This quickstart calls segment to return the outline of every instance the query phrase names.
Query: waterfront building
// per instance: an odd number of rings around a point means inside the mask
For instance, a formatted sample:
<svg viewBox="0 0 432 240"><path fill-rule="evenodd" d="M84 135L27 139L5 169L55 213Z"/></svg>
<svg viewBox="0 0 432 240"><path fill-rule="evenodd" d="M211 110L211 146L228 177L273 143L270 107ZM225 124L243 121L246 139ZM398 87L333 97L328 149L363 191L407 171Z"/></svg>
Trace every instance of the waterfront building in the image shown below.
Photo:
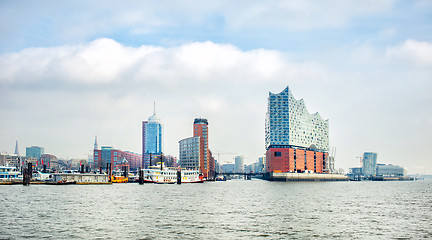
<svg viewBox="0 0 432 240"><path fill-rule="evenodd" d="M283 91L277 94L269 92L265 129L266 165L266 172L311 172L320 173L327 172L329 143L329 124L328 120L323 120L319 113L309 114L303 99L299 100L295 99L289 88L287 86Z"/></svg>
<svg viewBox="0 0 432 240"><path fill-rule="evenodd" d="M0 165L3 166L12 166L18 168L16 169L20 169L20 167L25 165L28 163L32 163L35 167L38 160L37 158L31 157L21 156L14 154L12 154L0 153Z"/></svg>
<svg viewBox="0 0 432 240"><path fill-rule="evenodd" d="M179 141L179 165L183 168L197 170L201 169L200 168L201 157L200 150L200 146L201 141L200 140L200 136L195 136L197 137L191 137L183 139Z"/></svg>
<svg viewBox="0 0 432 240"><path fill-rule="evenodd" d="M194 121L194 129L193 133L194 133L193 137L200 137L200 149L199 147L200 155L200 172L204 174L204 178L213 178L215 177L214 164L214 159L212 156L208 146L208 139L209 134L208 123L207 119L200 118L196 118Z"/></svg>
<svg viewBox="0 0 432 240"><path fill-rule="evenodd" d="M44 153L44 148L36 146L32 146L30 147L26 147L26 156L29 157L33 157L39 159Z"/></svg>
<svg viewBox="0 0 432 240"><path fill-rule="evenodd" d="M240 173L244 173L245 171L244 161L244 157L242 156L236 156L235 159L235 172Z"/></svg>
<svg viewBox="0 0 432 240"><path fill-rule="evenodd" d="M38 168L41 169L42 169L45 164L47 168L47 169L58 170L59 168L58 162L58 158L56 156L49 154L42 154L38 162L37 163Z"/></svg>
<svg viewBox="0 0 432 240"><path fill-rule="evenodd" d="M363 176L368 177L370 177L376 175L377 161L377 153L371 152L365 152L363 155L363 157L362 162L363 160L362 170Z"/></svg>
<svg viewBox="0 0 432 240"><path fill-rule="evenodd" d="M406 170L402 167L390 164L377 164L376 172L376 176L393 177L398 177L405 176L406 174Z"/></svg>
<svg viewBox="0 0 432 240"><path fill-rule="evenodd" d="M121 166L122 167L127 165L132 169L138 169L141 165L142 156L139 154L127 151L118 150L113 148L109 146L102 146L100 150L94 150L94 154L93 159L95 166L97 169L101 168L106 170L108 162L111 164L111 170L122 170Z"/></svg>
<svg viewBox="0 0 432 240"><path fill-rule="evenodd" d="M163 126L160 120L156 115L156 111L154 107L154 111L153 115L148 118L148 121L143 121L142 124L142 163L143 167L147 168L150 163L150 157L153 157L157 155L161 155L163 151Z"/></svg>

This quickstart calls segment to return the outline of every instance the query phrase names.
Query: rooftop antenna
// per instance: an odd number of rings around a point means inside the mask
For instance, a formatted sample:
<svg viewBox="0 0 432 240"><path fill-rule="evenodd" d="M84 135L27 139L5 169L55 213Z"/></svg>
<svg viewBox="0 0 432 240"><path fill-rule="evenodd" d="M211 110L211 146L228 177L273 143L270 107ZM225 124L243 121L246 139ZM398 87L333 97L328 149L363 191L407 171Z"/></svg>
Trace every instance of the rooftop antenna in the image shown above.
<svg viewBox="0 0 432 240"><path fill-rule="evenodd" d="M155 100L154 102L154 115L156 115Z"/></svg>

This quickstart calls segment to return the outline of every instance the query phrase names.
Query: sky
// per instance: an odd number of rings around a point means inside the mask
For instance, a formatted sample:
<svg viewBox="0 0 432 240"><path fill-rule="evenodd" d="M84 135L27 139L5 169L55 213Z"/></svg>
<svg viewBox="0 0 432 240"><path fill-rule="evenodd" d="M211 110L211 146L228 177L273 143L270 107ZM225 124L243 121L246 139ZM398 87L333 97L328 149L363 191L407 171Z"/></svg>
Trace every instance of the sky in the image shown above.
<svg viewBox="0 0 432 240"><path fill-rule="evenodd" d="M14 153L16 139L23 155L27 146L41 146L49 153L65 159L86 158L91 152L96 134L100 146L112 146L118 149L141 153L142 141L141 122L153 114L153 103L156 102L156 113L164 125L164 154L178 156L178 141L191 136L194 117L208 118L209 124L209 147L221 163L233 162L235 155L243 155L248 164L265 154L264 135L268 93L280 93L288 85L296 99L303 99L310 113L319 112L324 119L329 119L330 147L336 147L336 168L360 167L359 157L365 152L377 152L379 163L389 163L405 167L409 173L432 173L432 158L430 154L432 125L432 0L408 1L385 0L271 1L6 1L0 0L0 152Z"/></svg>

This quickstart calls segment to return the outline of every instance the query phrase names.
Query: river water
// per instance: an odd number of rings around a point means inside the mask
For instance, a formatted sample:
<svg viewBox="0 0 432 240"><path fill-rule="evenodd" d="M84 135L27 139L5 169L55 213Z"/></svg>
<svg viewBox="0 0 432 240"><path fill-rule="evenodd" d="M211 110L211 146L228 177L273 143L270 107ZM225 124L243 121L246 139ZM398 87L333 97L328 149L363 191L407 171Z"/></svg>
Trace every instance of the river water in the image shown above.
<svg viewBox="0 0 432 240"><path fill-rule="evenodd" d="M165 185L146 184L142 185L134 183L106 185L72 185L54 186L50 185L10 186L0 185L0 239L20 239L24 238L43 239L222 239L432 239L432 181L387 182L271 182L260 180L232 180L224 182L211 182L199 184Z"/></svg>

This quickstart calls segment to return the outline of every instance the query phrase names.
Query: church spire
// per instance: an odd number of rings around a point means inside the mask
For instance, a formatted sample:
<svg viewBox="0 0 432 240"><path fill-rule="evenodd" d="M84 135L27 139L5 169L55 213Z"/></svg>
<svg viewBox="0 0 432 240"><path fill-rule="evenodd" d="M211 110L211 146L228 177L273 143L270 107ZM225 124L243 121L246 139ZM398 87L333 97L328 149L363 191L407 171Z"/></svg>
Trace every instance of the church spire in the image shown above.
<svg viewBox="0 0 432 240"><path fill-rule="evenodd" d="M94 149L94 150L98 150L97 137L98 136L95 136Z"/></svg>
<svg viewBox="0 0 432 240"><path fill-rule="evenodd" d="M18 140L16 140L15 153L18 157L19 155L18 142Z"/></svg>

